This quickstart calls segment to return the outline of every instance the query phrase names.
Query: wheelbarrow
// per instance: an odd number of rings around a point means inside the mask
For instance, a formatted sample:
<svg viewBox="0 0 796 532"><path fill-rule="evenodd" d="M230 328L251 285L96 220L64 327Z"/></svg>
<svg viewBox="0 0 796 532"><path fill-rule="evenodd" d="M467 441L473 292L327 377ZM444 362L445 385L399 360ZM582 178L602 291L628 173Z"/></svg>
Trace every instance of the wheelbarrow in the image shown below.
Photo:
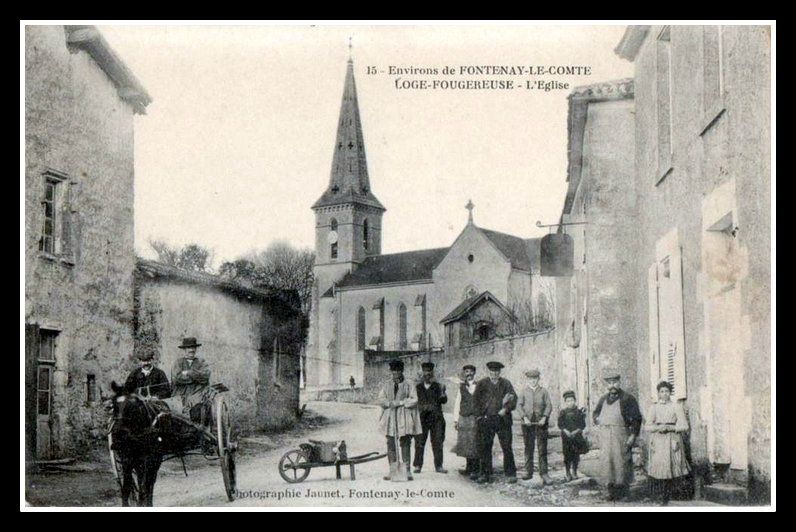
<svg viewBox="0 0 796 532"><path fill-rule="evenodd" d="M336 467L336 479L342 479L341 468L345 466L349 467L351 481L356 480L355 465L363 463L373 461L386 457L386 453L372 452L360 455L349 457L347 453L345 441L328 442L309 440L309 443L300 444L298 449L287 451L281 458L278 465L279 475L287 482L292 484L302 482L309 476L311 469L323 467Z"/></svg>

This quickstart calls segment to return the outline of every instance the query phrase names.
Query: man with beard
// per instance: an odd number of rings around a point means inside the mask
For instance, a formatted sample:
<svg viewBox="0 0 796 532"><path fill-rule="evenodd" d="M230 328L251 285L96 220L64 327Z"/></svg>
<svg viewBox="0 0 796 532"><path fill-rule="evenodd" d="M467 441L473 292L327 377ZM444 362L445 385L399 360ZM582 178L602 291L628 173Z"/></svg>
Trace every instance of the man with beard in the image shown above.
<svg viewBox="0 0 796 532"><path fill-rule="evenodd" d="M151 397L161 399L169 398L171 394L171 387L165 372L155 366L154 361L154 353L150 350L146 350L136 355L139 361L140 367L131 372L125 383L124 389L124 393L136 393L144 397Z"/></svg>
<svg viewBox="0 0 796 532"><path fill-rule="evenodd" d="M478 418L478 428L480 452L480 475L477 482L481 484L490 482L493 473L492 464L492 448L496 434L504 456L504 472L508 483L517 483L516 468L512 446L512 411L516 408L517 397L511 382L499 375L504 366L501 362L494 361L487 364L490 376L479 381L474 395L475 407Z"/></svg>
<svg viewBox="0 0 796 532"><path fill-rule="evenodd" d="M447 403L446 387L434 380L434 369L435 365L431 362L421 363L422 375L422 381L416 387L418 402L418 409L423 433L415 438L414 473L420 473L423 465L425 445L430 434L435 469L436 473L448 473L443 467L443 446L445 435L445 422L441 405Z"/></svg>
<svg viewBox="0 0 796 532"><path fill-rule="evenodd" d="M457 440L454 452L459 456L466 458L466 466L464 470L459 470L460 474L467 476L472 480L477 480L479 469L479 460L476 429L476 414L474 397L476 389L475 375L477 369L472 365L465 365L462 369L464 380L459 385L459 391L454 408L454 427L457 432Z"/></svg>
<svg viewBox="0 0 796 532"><path fill-rule="evenodd" d="M613 501L627 496L629 487L633 480L632 449L642 425L642 418L637 401L634 397L620 388L620 374L614 370L606 370L602 376L608 387L608 393L601 397L593 413L593 422L600 427L601 455L601 473L602 479L608 490L608 500Z"/></svg>

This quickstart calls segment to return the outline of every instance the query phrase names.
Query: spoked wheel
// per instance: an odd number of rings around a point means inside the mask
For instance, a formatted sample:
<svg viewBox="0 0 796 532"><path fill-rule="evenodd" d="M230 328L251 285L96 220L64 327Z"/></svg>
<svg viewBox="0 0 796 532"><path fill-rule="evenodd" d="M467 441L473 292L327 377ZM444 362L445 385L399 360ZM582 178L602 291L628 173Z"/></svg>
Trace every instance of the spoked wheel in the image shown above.
<svg viewBox="0 0 796 532"><path fill-rule="evenodd" d="M227 406L222 395L217 395L214 400L214 407L216 426L217 447L225 489L229 502L234 501L236 488L236 474L235 457L236 445L232 438L231 429L231 422Z"/></svg>
<svg viewBox="0 0 796 532"><path fill-rule="evenodd" d="M121 493L123 482L123 469L121 459L119 455L112 447L113 443L111 434L108 434L108 445L110 456L110 460L112 472L118 484ZM136 474L132 474L132 479L129 503L132 506L138 506L139 500L139 494L138 483Z"/></svg>
<svg viewBox="0 0 796 532"><path fill-rule="evenodd" d="M278 467L280 476L288 483L299 483L306 479L310 472L310 467L299 467L310 462L304 452L300 450L291 450L284 454L279 462Z"/></svg>

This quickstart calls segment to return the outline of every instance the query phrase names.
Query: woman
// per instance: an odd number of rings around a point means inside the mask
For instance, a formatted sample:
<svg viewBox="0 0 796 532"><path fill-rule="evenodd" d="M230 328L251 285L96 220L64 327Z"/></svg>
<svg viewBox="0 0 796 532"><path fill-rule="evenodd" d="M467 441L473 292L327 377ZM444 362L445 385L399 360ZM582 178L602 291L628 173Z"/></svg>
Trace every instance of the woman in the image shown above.
<svg viewBox="0 0 796 532"><path fill-rule="evenodd" d="M668 504L675 481L689 474L690 467L686 459L683 439L683 435L689 428L683 407L680 403L671 402L672 384L662 381L657 386L658 402L651 405L647 421L646 429L650 433L649 446L648 475L650 479L650 485L653 496L659 496L663 506Z"/></svg>

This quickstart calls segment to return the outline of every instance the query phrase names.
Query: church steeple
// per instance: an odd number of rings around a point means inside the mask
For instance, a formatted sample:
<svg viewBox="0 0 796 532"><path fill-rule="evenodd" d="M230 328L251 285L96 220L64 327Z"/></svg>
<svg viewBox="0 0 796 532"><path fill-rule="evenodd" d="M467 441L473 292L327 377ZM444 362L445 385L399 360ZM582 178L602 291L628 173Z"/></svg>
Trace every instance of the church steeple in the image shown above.
<svg viewBox="0 0 796 532"><path fill-rule="evenodd" d="M364 142L353 69L353 59L349 56L335 144L329 184L322 196L313 204L313 209L347 203L363 204L382 210L386 210L370 189Z"/></svg>

